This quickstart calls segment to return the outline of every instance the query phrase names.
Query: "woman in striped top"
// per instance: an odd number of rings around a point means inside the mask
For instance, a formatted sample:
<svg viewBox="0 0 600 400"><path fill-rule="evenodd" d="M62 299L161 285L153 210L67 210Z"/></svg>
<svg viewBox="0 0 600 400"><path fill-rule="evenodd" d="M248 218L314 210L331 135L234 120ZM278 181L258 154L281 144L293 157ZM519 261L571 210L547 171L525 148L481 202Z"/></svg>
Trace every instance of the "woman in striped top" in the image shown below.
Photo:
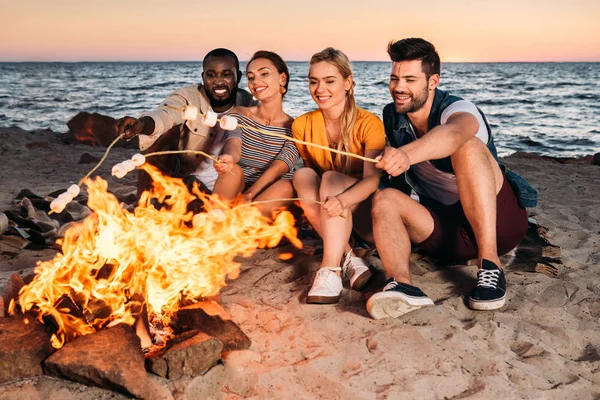
<svg viewBox="0 0 600 400"><path fill-rule="evenodd" d="M233 198L241 192L247 201L258 201L294 197L294 191L291 180L295 165L299 162L300 156L293 142L253 130L252 128L291 136L291 125L294 119L283 111L283 98L287 91L289 79L289 74L287 66L280 56L272 52L258 50L247 64L246 72L249 90L261 103L254 107L235 107L229 115L238 119L238 128L230 132L226 138L226 143L222 154L216 158L222 163L215 164L215 168L220 175L216 182L214 192L225 198ZM262 204L260 210L269 217L273 210L292 205L287 201Z"/></svg>

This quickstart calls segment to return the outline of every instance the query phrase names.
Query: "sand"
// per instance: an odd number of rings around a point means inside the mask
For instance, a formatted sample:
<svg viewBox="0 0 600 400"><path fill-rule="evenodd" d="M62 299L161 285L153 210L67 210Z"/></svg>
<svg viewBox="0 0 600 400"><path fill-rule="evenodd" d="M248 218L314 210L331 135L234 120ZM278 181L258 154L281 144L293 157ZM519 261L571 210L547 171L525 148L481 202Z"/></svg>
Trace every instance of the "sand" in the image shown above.
<svg viewBox="0 0 600 400"><path fill-rule="evenodd" d="M223 305L254 343L249 350L229 353L223 365L218 365L201 377L170 382L162 381L177 399L215 398L233 399L252 398L305 399L460 399L465 398L600 399L600 166L562 163L533 157L519 156L504 160L510 167L527 178L540 192L540 204L528 212L539 224L547 227L551 241L561 247L563 256L558 278L507 265L508 300L504 309L493 312L475 312L465 306L465 296L475 282L476 267L461 265L441 268L415 255L411 265L414 281L435 301L435 306L418 310L400 318L375 321L367 315L363 293L345 289L340 303L335 305L306 305L305 297L319 264L319 256L300 251L289 261L280 261L277 254L291 250L289 246L260 251L243 262L241 276L222 291ZM7 210L19 190L27 188L42 196L67 186L83 176L94 164L77 164L83 152L100 158L105 149L75 144L67 145L50 131L27 132L14 128L0 129L0 210ZM42 377L0 386L0 398L51 398L53 393L61 393L60 399L115 398L110 392ZM0 236L0 287L14 271L23 275L31 271L36 260L51 258L57 250L21 250L6 236ZM111 166L129 157L135 150L115 149L98 173L109 181L109 188L125 190L133 188L135 176L118 181L109 175ZM381 272L367 290L373 291L384 281Z"/></svg>

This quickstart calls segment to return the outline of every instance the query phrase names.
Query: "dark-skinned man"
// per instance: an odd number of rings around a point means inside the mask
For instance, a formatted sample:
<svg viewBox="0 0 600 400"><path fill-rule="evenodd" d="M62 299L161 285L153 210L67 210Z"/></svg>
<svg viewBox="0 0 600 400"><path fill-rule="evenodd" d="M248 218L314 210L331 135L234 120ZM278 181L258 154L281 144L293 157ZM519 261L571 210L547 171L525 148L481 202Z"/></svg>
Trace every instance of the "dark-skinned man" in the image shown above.
<svg viewBox="0 0 600 400"><path fill-rule="evenodd" d="M250 93L238 87L241 76L238 57L231 50L219 48L208 52L203 61L202 83L178 89L163 101L155 110L142 114L139 119L127 116L116 121L113 128L117 136L124 133L127 139L139 134L140 148L143 153L168 150L193 150L202 151L216 157L221 153L225 143L225 135L219 124L211 128L201 123L199 118L195 120L184 120L182 111L185 106L196 106L201 113L211 110L218 114L219 118L227 113L235 106L251 106L256 104ZM195 181L204 192L219 192L215 185L218 175L213 166L212 160L193 154L151 157L148 161L159 168L165 174L183 179L190 188ZM140 171L138 182L138 195L151 187L151 180L145 172Z"/></svg>

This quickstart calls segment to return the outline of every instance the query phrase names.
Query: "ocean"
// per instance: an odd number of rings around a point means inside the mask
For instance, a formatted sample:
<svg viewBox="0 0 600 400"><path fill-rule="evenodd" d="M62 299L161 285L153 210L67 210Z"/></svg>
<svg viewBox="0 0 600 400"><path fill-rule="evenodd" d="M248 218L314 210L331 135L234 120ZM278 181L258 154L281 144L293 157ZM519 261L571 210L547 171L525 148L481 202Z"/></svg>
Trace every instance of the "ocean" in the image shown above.
<svg viewBox="0 0 600 400"><path fill-rule="evenodd" d="M600 152L600 63L444 63L442 67L440 88L471 101L484 111L492 127L500 155L507 155L516 151L524 151L559 157L575 157ZM58 132L67 132L66 122L80 111L95 112L117 118L127 115L136 116L144 111L152 109L173 91L180 87L200 82L202 62L149 62L129 63L96 62L92 63L0 63L0 127L19 127L27 130L48 129ZM391 101L388 89L388 80L391 64L386 62L353 62L356 83L356 98L359 106L380 116L384 106ZM287 113L295 117L316 107L308 91L308 62L290 62L290 84L284 107ZM239 87L247 87L245 78Z"/></svg>

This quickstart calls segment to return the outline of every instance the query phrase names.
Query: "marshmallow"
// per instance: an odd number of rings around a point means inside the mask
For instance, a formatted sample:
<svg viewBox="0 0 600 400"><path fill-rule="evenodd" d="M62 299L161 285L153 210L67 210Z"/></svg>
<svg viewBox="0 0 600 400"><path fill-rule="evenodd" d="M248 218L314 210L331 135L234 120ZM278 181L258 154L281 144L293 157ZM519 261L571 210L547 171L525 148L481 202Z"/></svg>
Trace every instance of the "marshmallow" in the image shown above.
<svg viewBox="0 0 600 400"><path fill-rule="evenodd" d="M237 128L238 122L237 118L230 116L223 116L220 121L220 125L222 129L226 130L231 131Z"/></svg>
<svg viewBox="0 0 600 400"><path fill-rule="evenodd" d="M123 165L123 163L116 164L118 165L113 166L112 171L111 170L112 175L118 178L122 178L128 173Z"/></svg>
<svg viewBox="0 0 600 400"><path fill-rule="evenodd" d="M80 187L78 185L74 184L70 186L67 191L73 198L79 195L80 191Z"/></svg>
<svg viewBox="0 0 600 400"><path fill-rule="evenodd" d="M126 160L121 163L126 172L127 173L133 171L136 167L133 161L131 160Z"/></svg>
<svg viewBox="0 0 600 400"><path fill-rule="evenodd" d="M73 196L69 193L68 192L64 192L57 197L57 199L59 199L65 203L65 205L69 203L73 200Z"/></svg>
<svg viewBox="0 0 600 400"><path fill-rule="evenodd" d="M204 213L195 214L192 220L192 224L194 227L198 227L204 225L206 222L206 214Z"/></svg>
<svg viewBox="0 0 600 400"><path fill-rule="evenodd" d="M196 120L198 115L198 108L194 106L188 106L190 105L183 107L183 118L186 120Z"/></svg>
<svg viewBox="0 0 600 400"><path fill-rule="evenodd" d="M57 198L50 203L50 208L52 212L56 213L60 213L65 209L66 205L66 204L62 199L58 198Z"/></svg>
<svg viewBox="0 0 600 400"><path fill-rule="evenodd" d="M217 222L221 222L225 220L226 218L226 216L222 209L215 209L210 211L209 210L207 217L209 217L215 221Z"/></svg>
<svg viewBox="0 0 600 400"><path fill-rule="evenodd" d="M201 121L204 125L211 127L214 127L216 124L218 119L218 115L214 111L208 110L204 115Z"/></svg>
<svg viewBox="0 0 600 400"><path fill-rule="evenodd" d="M146 160L145 156L139 153L136 154L131 157L131 160L134 164L137 167L143 165L146 161Z"/></svg>

